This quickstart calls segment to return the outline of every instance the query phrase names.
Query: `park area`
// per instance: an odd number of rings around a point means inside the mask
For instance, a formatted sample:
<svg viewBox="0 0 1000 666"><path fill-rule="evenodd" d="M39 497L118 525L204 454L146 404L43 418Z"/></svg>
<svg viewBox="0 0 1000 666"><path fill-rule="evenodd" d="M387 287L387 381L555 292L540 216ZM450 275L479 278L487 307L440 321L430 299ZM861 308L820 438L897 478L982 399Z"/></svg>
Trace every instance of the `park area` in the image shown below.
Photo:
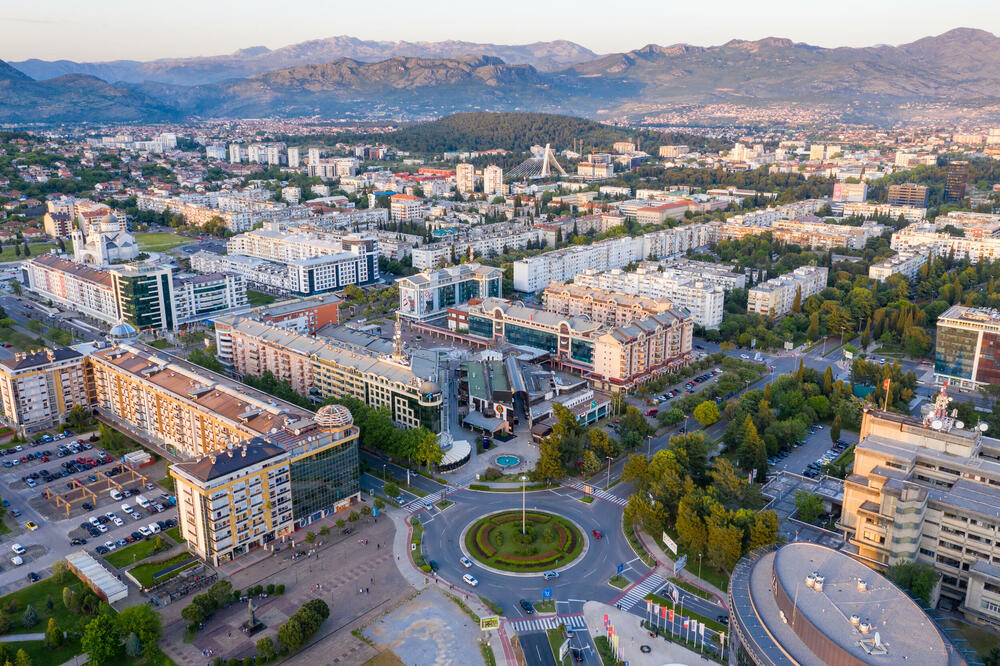
<svg viewBox="0 0 1000 666"><path fill-rule="evenodd" d="M194 242L196 239L163 232L151 232L135 234L136 241L140 249L144 251L155 252L163 252L178 246Z"/></svg>
<svg viewBox="0 0 1000 666"><path fill-rule="evenodd" d="M148 588L166 581L178 575L185 570L197 566L200 562L189 553L183 552L168 559L141 564L128 570L129 574L141 585Z"/></svg>
<svg viewBox="0 0 1000 666"><path fill-rule="evenodd" d="M473 558L484 564L497 569L522 572L538 572L563 566L579 556L583 549L584 539L579 529L567 520L551 514L539 512L527 512L522 528L522 513L518 511L504 511L481 518L468 529L465 540L467 550Z"/></svg>
<svg viewBox="0 0 1000 666"><path fill-rule="evenodd" d="M30 251L30 255L26 256L24 252L24 244L16 245L12 244L4 245L0 251L0 263L18 261L47 253L52 249L57 249L60 247L55 243L39 243L35 244L29 244ZM70 254L72 251L72 243L69 241L65 241L65 245Z"/></svg>

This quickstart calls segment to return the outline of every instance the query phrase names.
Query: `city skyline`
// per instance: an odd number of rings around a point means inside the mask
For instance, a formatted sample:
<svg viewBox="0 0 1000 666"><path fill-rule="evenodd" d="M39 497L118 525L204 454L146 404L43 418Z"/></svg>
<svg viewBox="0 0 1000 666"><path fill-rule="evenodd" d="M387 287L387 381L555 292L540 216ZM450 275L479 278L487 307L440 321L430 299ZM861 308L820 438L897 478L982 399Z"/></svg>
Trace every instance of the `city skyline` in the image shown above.
<svg viewBox="0 0 1000 666"><path fill-rule="evenodd" d="M304 41L346 35L366 40L426 42L453 40L501 44L521 44L562 39L578 43L599 54L624 52L650 44L668 45L682 43L703 46L717 45L733 39L753 40L776 36L823 47L897 45L960 27L972 27L1000 34L1000 15L982 17L981 6L970 0L959 0L946 6L924 2L908 5L908 22L899 23L894 2L872 7L855 0L842 4L835 14L804 12L789 0L774 0L751 7L727 0L710 13L697 6L664 7L654 2L633 4L631 16L621 18L623 29L611 31L593 17L605 8L592 1L573 4L571 15L563 2L540 6L515 0L504 15L494 16L466 13L458 21L448 6L440 2L414 11L411 5L389 0L375 25L364 7L311 3L278 15L260 0L249 0L236 15L229 8L179 0L168 9L143 7L117 0L106 1L101 12L63 0L55 0L40 6L19 1L7 4L1 19L9 28L0 60L15 61L28 59L98 61L125 59L146 60L220 55L259 45L274 49ZM94 40L93 35L113 31L115 40ZM863 11L867 21L859 25L855 17Z"/></svg>

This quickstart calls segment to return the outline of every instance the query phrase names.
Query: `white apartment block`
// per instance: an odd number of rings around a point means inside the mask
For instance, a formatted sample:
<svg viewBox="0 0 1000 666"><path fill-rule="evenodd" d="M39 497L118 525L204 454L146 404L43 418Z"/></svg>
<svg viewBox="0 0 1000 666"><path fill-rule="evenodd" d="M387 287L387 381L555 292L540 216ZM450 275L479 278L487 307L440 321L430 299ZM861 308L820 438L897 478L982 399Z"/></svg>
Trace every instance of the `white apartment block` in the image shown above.
<svg viewBox="0 0 1000 666"><path fill-rule="evenodd" d="M665 299L685 308L690 314L696 324L706 329L719 329L723 317L725 290L721 287L690 276L676 276L663 273L650 267L641 267L636 272L627 272L617 269L606 271L589 270L574 277L574 284L584 287L601 289L613 292L657 299Z"/></svg>
<svg viewBox="0 0 1000 666"><path fill-rule="evenodd" d="M473 164L465 163L461 163L456 166L456 173L455 178L456 182L456 186L460 193L464 196L474 192L475 186L475 168Z"/></svg>
<svg viewBox="0 0 1000 666"><path fill-rule="evenodd" d="M689 146L680 144L676 145L668 145L660 146L658 152L660 158L676 158L686 154L689 152Z"/></svg>
<svg viewBox="0 0 1000 666"><path fill-rule="evenodd" d="M878 215L886 215L894 219L902 216L907 222L919 222L926 217L927 209L911 206L903 206L869 202L850 202L843 205L843 216L853 216L868 217Z"/></svg>
<svg viewBox="0 0 1000 666"><path fill-rule="evenodd" d="M1000 237L985 237L981 238L953 236L946 232L934 232L921 225L911 225L891 235L890 247L898 252L921 249L927 247L931 248L940 256L947 256L953 253L956 259L967 259L972 263L978 263L982 261L995 261L1000 258Z"/></svg>
<svg viewBox="0 0 1000 666"><path fill-rule="evenodd" d="M28 289L44 295L54 301L92 318L110 323L116 323L119 317L117 301L111 276L108 272L61 258L51 254L45 254L21 263L26 276Z"/></svg>
<svg viewBox="0 0 1000 666"><path fill-rule="evenodd" d="M537 243L543 238L542 229L530 228L516 231L498 232L480 236L471 236L467 238L459 238L428 244L412 250L412 260L414 269L422 270L440 267L442 261L449 264L453 255L457 258L469 256L478 257L493 257L502 255L505 251L525 249L529 243Z"/></svg>
<svg viewBox="0 0 1000 666"><path fill-rule="evenodd" d="M664 259L682 254L688 250L706 246L710 243L712 228L709 224L694 224L656 231L637 237L620 237L597 242L590 245L572 246L527 258L514 263L514 289L524 292L540 291L552 281L566 281L588 270L606 271L650 258Z"/></svg>
<svg viewBox="0 0 1000 666"><path fill-rule="evenodd" d="M84 368L86 355L80 351L89 345L44 350L32 353L19 352L8 358L0 360L0 405L3 411L2 420L8 425L22 432L31 432L54 427L60 424L71 408L76 405L88 406L89 402Z"/></svg>
<svg viewBox="0 0 1000 666"><path fill-rule="evenodd" d="M920 249L901 252L893 256L871 265L869 269L869 277L880 282L884 281L893 275L902 275L909 280L915 278L921 267L927 263L928 255L932 253L932 246L925 246Z"/></svg>
<svg viewBox="0 0 1000 666"><path fill-rule="evenodd" d="M291 204L295 204L299 203L301 196L301 192L300 188L293 186L282 187L281 194L283 200Z"/></svg>
<svg viewBox="0 0 1000 666"><path fill-rule="evenodd" d="M291 168L298 168L300 165L300 151L298 147L289 147L287 150L287 156L288 166Z"/></svg>
<svg viewBox="0 0 1000 666"><path fill-rule="evenodd" d="M417 221L423 218L423 199L412 195L404 194L395 194L390 197L390 211L391 217L394 221L401 222Z"/></svg>
<svg viewBox="0 0 1000 666"><path fill-rule="evenodd" d="M288 293L292 291L295 285L290 275L286 265L253 257L237 255L222 255L206 251L199 251L191 256L191 269L200 273L228 272L240 274L253 286L269 291Z"/></svg>
<svg viewBox="0 0 1000 666"><path fill-rule="evenodd" d="M483 173L484 185L484 194L489 198L503 195L503 170L500 166L490 165L485 168Z"/></svg>
<svg viewBox="0 0 1000 666"><path fill-rule="evenodd" d="M748 312L762 315L780 317L790 312L797 293L801 293L801 301L805 301L809 296L819 293L827 286L828 268L819 266L802 266L787 274L766 281L752 288L748 294Z"/></svg>
<svg viewBox="0 0 1000 666"><path fill-rule="evenodd" d="M243 274L215 272L202 275L173 278L173 292L175 311L174 315L180 324L207 317L214 313L248 305L246 293L246 278Z"/></svg>

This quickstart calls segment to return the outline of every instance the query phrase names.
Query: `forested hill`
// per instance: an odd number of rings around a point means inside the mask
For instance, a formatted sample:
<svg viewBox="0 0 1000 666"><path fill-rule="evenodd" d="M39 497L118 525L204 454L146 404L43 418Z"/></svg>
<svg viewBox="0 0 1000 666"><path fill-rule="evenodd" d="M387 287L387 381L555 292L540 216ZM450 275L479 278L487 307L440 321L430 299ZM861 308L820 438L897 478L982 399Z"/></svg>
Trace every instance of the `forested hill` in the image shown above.
<svg viewBox="0 0 1000 666"><path fill-rule="evenodd" d="M609 151L615 141L639 142L642 149L656 156L658 145L670 143L685 143L695 149L704 148L711 141L699 136L673 133L666 134L645 130L639 131L606 125L578 117L553 114L517 112L504 113L488 112L455 113L437 120L412 125L387 134L358 136L358 140L383 142L404 151L423 153L440 153L446 151L472 151L499 148L515 151L525 151L533 145L551 144L556 150L572 149L575 145L584 152ZM344 141L344 135L337 135L335 140Z"/></svg>

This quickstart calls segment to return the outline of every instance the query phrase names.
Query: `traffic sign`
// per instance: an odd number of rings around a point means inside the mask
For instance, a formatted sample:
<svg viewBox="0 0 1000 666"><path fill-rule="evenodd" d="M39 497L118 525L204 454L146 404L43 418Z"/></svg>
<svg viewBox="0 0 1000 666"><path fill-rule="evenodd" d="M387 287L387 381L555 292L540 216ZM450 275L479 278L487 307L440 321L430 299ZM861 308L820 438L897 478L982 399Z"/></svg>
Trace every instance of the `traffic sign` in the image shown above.
<svg viewBox="0 0 1000 666"><path fill-rule="evenodd" d="M675 541L664 531L662 534L662 540L665 545L670 549L673 554L677 555L677 545Z"/></svg>
<svg viewBox="0 0 1000 666"><path fill-rule="evenodd" d="M480 617L481 630L486 631L499 628L499 616Z"/></svg>
<svg viewBox="0 0 1000 666"><path fill-rule="evenodd" d="M553 589L551 588L544 588L542 592L542 598L544 599L548 599L552 598L553 594Z"/></svg>
<svg viewBox="0 0 1000 666"><path fill-rule="evenodd" d="M686 553L676 560L674 564L674 575L676 576L686 565L688 559Z"/></svg>
<svg viewBox="0 0 1000 666"><path fill-rule="evenodd" d="M617 567L617 573L619 574L623 573L624 568L624 564L623 563L619 563Z"/></svg>

